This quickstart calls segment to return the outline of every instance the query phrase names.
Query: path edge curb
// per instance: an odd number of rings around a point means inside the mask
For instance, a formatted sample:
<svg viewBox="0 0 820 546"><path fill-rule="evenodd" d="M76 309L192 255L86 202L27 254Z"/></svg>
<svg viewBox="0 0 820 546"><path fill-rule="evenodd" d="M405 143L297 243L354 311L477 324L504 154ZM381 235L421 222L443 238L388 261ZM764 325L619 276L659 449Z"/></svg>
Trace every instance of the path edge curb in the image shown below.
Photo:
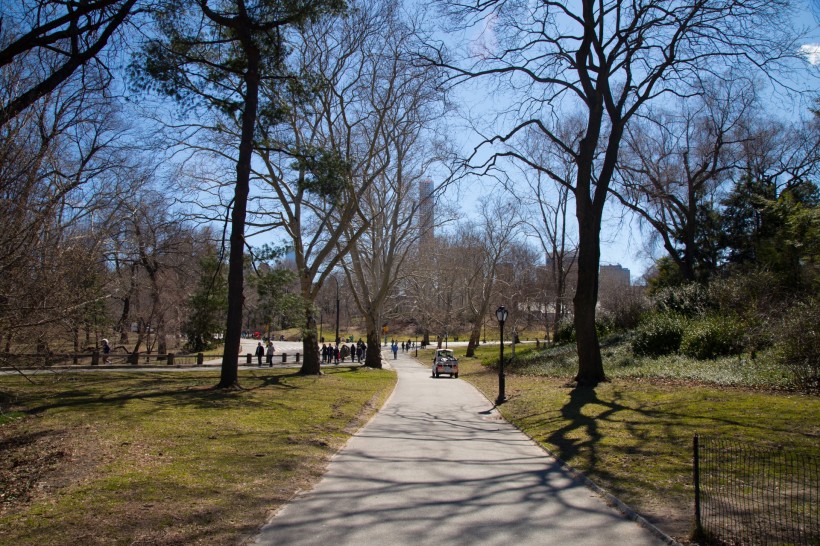
<svg viewBox="0 0 820 546"><path fill-rule="evenodd" d="M681 546L683 545L668 535L659 528L647 520L628 505L593 481L587 476L564 461L555 455L552 451L540 444L520 428L515 427L526 435L559 464L561 468L580 481L587 487L604 498L606 502L612 505L629 519L635 522L649 531L670 546Z"/></svg>
<svg viewBox="0 0 820 546"><path fill-rule="evenodd" d="M671 546L684 546L668 535L610 492L600 486L583 473L570 465L536 440L529 434L503 416L498 406L479 389L474 384L470 383L493 407L502 419L522 433L550 457L554 459L563 470L582 483L586 487L602 497L607 503L614 507L625 516L647 530L665 543Z"/></svg>

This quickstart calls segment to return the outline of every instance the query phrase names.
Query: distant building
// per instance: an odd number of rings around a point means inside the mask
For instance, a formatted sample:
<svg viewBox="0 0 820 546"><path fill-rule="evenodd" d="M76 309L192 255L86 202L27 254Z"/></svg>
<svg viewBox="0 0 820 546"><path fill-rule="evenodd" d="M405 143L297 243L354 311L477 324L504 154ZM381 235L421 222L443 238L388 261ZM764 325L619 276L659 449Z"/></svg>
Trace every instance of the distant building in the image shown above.
<svg viewBox="0 0 820 546"><path fill-rule="evenodd" d="M599 283L611 286L631 286L631 273L629 269L625 268L618 264L608 264L599 266ZM574 279L577 274L577 255L575 251L568 251L564 257L564 268L568 273L568 279ZM547 268L551 267L555 259L554 257L548 254L545 261Z"/></svg>
<svg viewBox="0 0 820 546"><path fill-rule="evenodd" d="M434 239L434 192L435 188L432 179L426 179L419 182L419 196L418 225L420 232L420 241L423 246Z"/></svg>
<svg viewBox="0 0 820 546"><path fill-rule="evenodd" d="M619 265L615 264L615 265L600 265L599 281L600 283L612 286L631 286L631 279L630 270Z"/></svg>

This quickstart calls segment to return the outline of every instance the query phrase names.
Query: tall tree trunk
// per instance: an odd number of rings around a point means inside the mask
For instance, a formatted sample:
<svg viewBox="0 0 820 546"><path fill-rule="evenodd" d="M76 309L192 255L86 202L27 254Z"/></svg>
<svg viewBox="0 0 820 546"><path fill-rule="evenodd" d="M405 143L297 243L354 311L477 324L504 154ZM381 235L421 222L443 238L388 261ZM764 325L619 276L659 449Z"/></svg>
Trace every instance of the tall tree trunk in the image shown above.
<svg viewBox="0 0 820 546"><path fill-rule="evenodd" d="M480 342L480 323L476 326L475 324L471 331L466 354L467 357L475 357L475 350L478 346Z"/></svg>
<svg viewBox="0 0 820 546"><path fill-rule="evenodd" d="M380 310L375 312L371 309L364 313L367 343L367 352L365 358L365 366L372 368L382 368L382 364L380 344L380 334L381 314Z"/></svg>
<svg viewBox="0 0 820 546"><path fill-rule="evenodd" d="M318 337L316 329L316 322L312 302L308 302L305 309L306 321L303 338L303 361L299 373L303 375L320 375L321 371L318 345L317 341Z"/></svg>
<svg viewBox="0 0 820 546"><path fill-rule="evenodd" d="M146 263L146 269L149 275L152 290L151 292L153 325L152 331L155 337L155 341L157 348L157 354L167 354L167 343L165 337L165 325L164 310L162 306L161 289L159 285L158 274L158 266L154 263L149 267Z"/></svg>
<svg viewBox="0 0 820 546"><path fill-rule="evenodd" d="M236 168L237 176L235 187L231 226L228 283L228 307L224 350L220 380L215 388L238 388L238 362L241 343L242 317L244 298L244 233L247 203L249 192L254 133L258 106L260 52L249 36L245 35L241 41L248 62L244 77L246 91L243 111L239 152Z"/></svg>
<svg viewBox="0 0 820 546"><path fill-rule="evenodd" d="M382 363L380 343L380 333L378 327L372 329L368 327L367 336L367 352L365 360L365 366L372 368L382 368Z"/></svg>
<svg viewBox="0 0 820 546"><path fill-rule="evenodd" d="M125 345L129 344L129 336L131 328L130 322L132 297L136 292L137 288L136 277L136 271L137 263L131 264L131 274L129 282L129 291L122 300L123 304L122 311L118 323L119 337L120 344Z"/></svg>
<svg viewBox="0 0 820 546"><path fill-rule="evenodd" d="M318 336L315 328L315 321L311 321L314 325L313 329L307 329L303 338L303 363L299 374L308 375L321 375L318 341Z"/></svg>
<svg viewBox="0 0 820 546"><path fill-rule="evenodd" d="M133 348L132 353L138 353L143 343L145 336L145 322L141 317L138 321L137 330L137 339Z"/></svg>
<svg viewBox="0 0 820 546"><path fill-rule="evenodd" d="M596 222L591 221L587 223L579 222L580 229L578 261L578 280L574 301L576 341L579 360L579 366L578 373L575 379L579 386L594 386L606 379L603 368L598 337L595 325L598 285L598 273L600 249L598 231L595 226Z"/></svg>

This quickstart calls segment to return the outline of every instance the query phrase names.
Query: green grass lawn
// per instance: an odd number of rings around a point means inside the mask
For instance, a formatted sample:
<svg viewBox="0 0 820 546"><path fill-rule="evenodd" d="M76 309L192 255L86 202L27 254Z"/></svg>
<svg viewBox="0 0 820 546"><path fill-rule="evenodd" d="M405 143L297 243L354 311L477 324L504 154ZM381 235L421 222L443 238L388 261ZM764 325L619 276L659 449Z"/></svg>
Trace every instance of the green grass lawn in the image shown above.
<svg viewBox="0 0 820 546"><path fill-rule="evenodd" d="M302 489L308 488L322 474L330 457L386 399L396 382L393 372L339 366L327 370L322 377L296 375L293 370L240 371L240 381L245 390L215 391L217 372L59 374L32 376L33 384L18 376L0 377L0 443L4 456L0 464L0 544L235 544L243 537L253 535L269 514Z"/></svg>
<svg viewBox="0 0 820 546"><path fill-rule="evenodd" d="M737 358L721 361L698 362L674 357L650 361L629 360L621 347L605 349L604 366L612 380L593 389L573 389L568 383L576 370L572 347L552 349L546 353L536 352L533 346L518 346L516 362L507 366L506 384L507 402L499 408L503 415L540 444L675 537L686 540L693 527L692 439L695 434L726 439L747 446L779 446L820 456L820 398L760 386L771 378L779 385L780 375L763 362L754 373L750 364L739 364ZM498 362L498 346L480 349L475 359L460 358L460 377L476 385L492 401L498 393L497 369L486 366ZM421 361L429 360L429 352L419 352Z"/></svg>
<svg viewBox="0 0 820 546"><path fill-rule="evenodd" d="M223 392L210 389L218 380L214 371L137 374L121 372L71 373L32 376L33 384L18 375L0 378L0 544L233 544L255 533L261 523L298 490L309 488L323 471L329 458L387 397L396 380L392 372L334 366L321 377L302 377L289 370L254 370L239 372L244 390ZM744 445L779 446L819 455L820 398L771 388L781 386L782 373L763 362L751 363L733 359L701 362L675 357L651 360L634 358L620 345L604 347L605 369L612 379L593 390L576 390L567 384L575 369L572 347L536 351L533 345L518 346L515 360L507 366L507 403L500 408L504 416L568 464L576 468L675 537L685 540L692 527L692 435L726 438ZM480 348L477 359L461 358L460 376L476 385L493 401L499 387L495 368L499 347ZM419 361L428 363L432 351L419 351Z"/></svg>

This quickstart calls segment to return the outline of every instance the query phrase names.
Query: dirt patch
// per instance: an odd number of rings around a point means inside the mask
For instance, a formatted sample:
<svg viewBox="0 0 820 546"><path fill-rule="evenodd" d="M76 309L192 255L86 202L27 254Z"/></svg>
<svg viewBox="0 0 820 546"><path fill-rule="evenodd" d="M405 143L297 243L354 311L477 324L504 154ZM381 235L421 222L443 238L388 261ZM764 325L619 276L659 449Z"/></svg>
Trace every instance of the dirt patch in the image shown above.
<svg viewBox="0 0 820 546"><path fill-rule="evenodd" d="M693 514L682 512L677 506L673 506L658 499L650 499L646 498L641 500L640 513L645 519L682 544L693 544L690 540L693 528Z"/></svg>
<svg viewBox="0 0 820 546"><path fill-rule="evenodd" d="M85 426L56 429L41 426L38 417L27 417L0 427L0 452L3 456L0 460L0 515L13 514L30 504L54 494L60 489L79 482L90 476L102 460L100 450L102 445L96 431L90 426Z"/></svg>

